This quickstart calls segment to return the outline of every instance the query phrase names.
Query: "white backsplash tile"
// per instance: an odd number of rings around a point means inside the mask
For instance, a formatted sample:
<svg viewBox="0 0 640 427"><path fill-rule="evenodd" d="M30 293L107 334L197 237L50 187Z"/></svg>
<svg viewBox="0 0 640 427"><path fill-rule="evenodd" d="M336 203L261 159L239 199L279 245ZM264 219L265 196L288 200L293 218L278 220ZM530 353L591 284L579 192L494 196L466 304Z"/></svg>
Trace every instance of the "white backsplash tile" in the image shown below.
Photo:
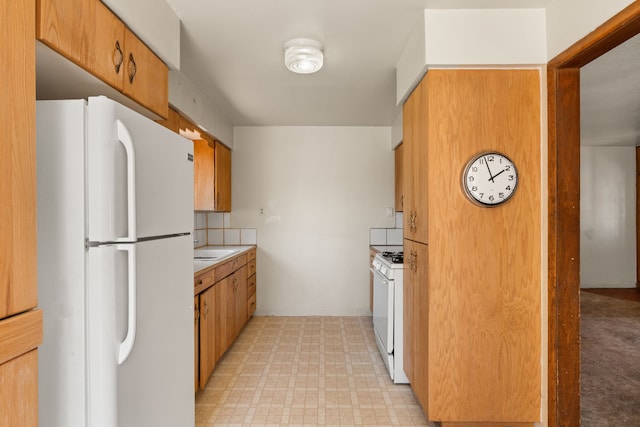
<svg viewBox="0 0 640 427"><path fill-rule="evenodd" d="M240 229L225 229L223 230L224 234L224 244L227 245L239 245L240 243Z"/></svg>
<svg viewBox="0 0 640 427"><path fill-rule="evenodd" d="M207 244L207 232L206 228L201 230L195 230L193 235L194 239L194 247L199 247L208 245Z"/></svg>
<svg viewBox="0 0 640 427"><path fill-rule="evenodd" d="M231 228L231 215L229 212L225 212L223 215L223 227L226 228Z"/></svg>
<svg viewBox="0 0 640 427"><path fill-rule="evenodd" d="M223 228L223 214L219 212L211 212L207 213L207 228L212 229L219 229Z"/></svg>
<svg viewBox="0 0 640 427"><path fill-rule="evenodd" d="M387 240L386 242L387 236L386 229L382 228L371 228L370 231L370 245L387 245Z"/></svg>
<svg viewBox="0 0 640 427"><path fill-rule="evenodd" d="M386 229L386 235L387 245L402 245L403 243L403 229L401 228L397 228L393 229Z"/></svg>
<svg viewBox="0 0 640 427"><path fill-rule="evenodd" d="M257 230L255 229L240 229L240 243L244 245L253 245L257 244Z"/></svg>
<svg viewBox="0 0 640 427"><path fill-rule="evenodd" d="M209 229L208 231L207 240L207 244L210 245L223 245L224 243L224 234L222 229Z"/></svg>
<svg viewBox="0 0 640 427"><path fill-rule="evenodd" d="M206 213L202 212L194 212L194 229L207 229Z"/></svg>

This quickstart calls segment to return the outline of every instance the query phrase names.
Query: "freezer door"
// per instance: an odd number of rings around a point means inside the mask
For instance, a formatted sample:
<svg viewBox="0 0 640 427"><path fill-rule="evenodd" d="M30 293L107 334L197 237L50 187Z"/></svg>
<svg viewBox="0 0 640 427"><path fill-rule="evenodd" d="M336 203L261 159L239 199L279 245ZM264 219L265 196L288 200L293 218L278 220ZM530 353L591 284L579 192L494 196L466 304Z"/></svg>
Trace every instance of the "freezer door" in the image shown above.
<svg viewBox="0 0 640 427"><path fill-rule="evenodd" d="M195 406L193 389L194 351L193 332L192 235L166 239L151 240L132 244L114 244L89 248L87 259L87 289L88 311L87 319L88 411L89 427L130 427L151 426L158 427L195 426Z"/></svg>
<svg viewBox="0 0 640 427"><path fill-rule="evenodd" d="M134 111L107 98L101 96L88 99L87 176L87 206L88 240L94 242L132 242L141 238L193 232L193 143Z"/></svg>

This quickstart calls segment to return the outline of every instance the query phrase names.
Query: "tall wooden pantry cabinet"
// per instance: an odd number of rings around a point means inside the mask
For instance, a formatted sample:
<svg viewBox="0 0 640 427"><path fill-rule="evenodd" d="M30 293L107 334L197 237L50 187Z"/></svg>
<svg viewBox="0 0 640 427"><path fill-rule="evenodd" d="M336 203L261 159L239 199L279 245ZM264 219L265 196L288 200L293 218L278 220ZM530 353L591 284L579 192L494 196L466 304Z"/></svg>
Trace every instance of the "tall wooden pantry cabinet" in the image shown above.
<svg viewBox="0 0 640 427"><path fill-rule="evenodd" d="M0 2L0 20L3 30L3 41L0 47L0 142L0 427L19 426L38 427L37 397L37 347L42 340L42 313L35 308L37 304L36 215L35 92L35 1L16 0Z"/></svg>
<svg viewBox="0 0 640 427"><path fill-rule="evenodd" d="M404 314L405 367L414 392L429 419L442 422L442 426L506 425L531 426L540 419L541 373L541 200L540 71L536 69L508 70L430 70L405 103L403 112L405 273ZM519 172L517 191L507 202L495 207L485 207L472 203L465 195L462 184L463 169L474 155L493 151L503 153L513 161Z"/></svg>

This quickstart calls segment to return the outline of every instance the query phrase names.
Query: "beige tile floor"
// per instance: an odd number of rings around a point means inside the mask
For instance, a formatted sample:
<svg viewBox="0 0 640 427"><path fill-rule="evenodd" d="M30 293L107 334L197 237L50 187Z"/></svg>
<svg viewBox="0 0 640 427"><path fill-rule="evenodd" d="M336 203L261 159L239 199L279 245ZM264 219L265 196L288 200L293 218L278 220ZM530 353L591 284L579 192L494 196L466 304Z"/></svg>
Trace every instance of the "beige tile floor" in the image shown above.
<svg viewBox="0 0 640 427"><path fill-rule="evenodd" d="M390 380L375 343L370 317L254 317L249 322L236 341L219 362L206 387L196 395L196 427L230 426L436 426L427 421L408 385L396 385Z"/></svg>

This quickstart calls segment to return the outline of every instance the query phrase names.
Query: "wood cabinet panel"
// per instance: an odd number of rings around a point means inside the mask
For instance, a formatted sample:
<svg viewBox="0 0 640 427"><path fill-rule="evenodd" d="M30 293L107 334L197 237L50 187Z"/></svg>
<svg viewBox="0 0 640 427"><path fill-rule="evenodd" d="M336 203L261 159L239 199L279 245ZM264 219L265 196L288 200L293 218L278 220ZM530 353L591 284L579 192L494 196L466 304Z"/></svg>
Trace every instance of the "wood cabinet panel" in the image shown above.
<svg viewBox="0 0 640 427"><path fill-rule="evenodd" d="M245 324L248 318L247 311L248 287L247 286L247 267L243 266L232 275L232 281L234 294L233 297L235 303L234 312L235 316L233 341L237 337L242 328Z"/></svg>
<svg viewBox="0 0 640 427"><path fill-rule="evenodd" d="M204 387L214 369L216 361L218 360L218 344L216 340L216 334L218 326L216 316L217 298L215 285L199 295L200 318L199 321L199 384L200 388Z"/></svg>
<svg viewBox="0 0 640 427"><path fill-rule="evenodd" d="M122 92L123 86L125 39L125 26L109 9L100 2L95 0L38 0L38 21L36 37L50 47L99 78L106 83Z"/></svg>
<svg viewBox="0 0 640 427"><path fill-rule="evenodd" d="M541 378L540 361L541 327L540 320L541 234L540 189L540 79L538 70L431 70L428 74L428 176L426 193L429 200L429 269L429 415L440 421L530 421L539 419ZM497 150L509 156L517 166L521 177L516 194L506 203L496 208L483 208L468 202L461 189L460 174L469 157L483 150Z"/></svg>
<svg viewBox="0 0 640 427"><path fill-rule="evenodd" d="M38 412L37 408L38 392L38 359L37 350L33 350L25 354L0 365L0 426L38 427Z"/></svg>
<svg viewBox="0 0 640 427"><path fill-rule="evenodd" d="M541 279L540 96L539 70L430 70L405 103L403 113L405 260L416 266L405 270L405 309L405 368L416 396L430 419L445 423L482 422L493 424L536 421L540 414L541 357L540 291ZM506 204L493 208L478 207L465 198L461 183L461 173L469 158L481 151L501 151L515 162L521 176L517 192Z"/></svg>
<svg viewBox="0 0 640 427"><path fill-rule="evenodd" d="M3 41L0 47L0 73L2 80L0 111L0 130L2 137L0 147L0 249L0 329L0 425L34 427L38 426L38 396L37 389L38 375L37 346L42 342L42 311L32 309L37 303L36 177L35 100L35 45L34 40L36 17L35 2L27 0L0 1L0 14L3 26Z"/></svg>
<svg viewBox="0 0 640 427"><path fill-rule="evenodd" d="M232 207L231 192L231 155L232 157L231 150L216 140L215 147L215 181L214 185L215 189L215 210L218 211L230 212Z"/></svg>
<svg viewBox="0 0 640 427"><path fill-rule="evenodd" d="M403 108L403 207L404 237L419 242L428 243L428 200L426 192L428 177L428 171L427 130L429 125L428 96L429 72L423 80L414 90L407 100Z"/></svg>
<svg viewBox="0 0 640 427"><path fill-rule="evenodd" d="M38 0L36 38L63 56L144 107L161 117L168 117L168 67L99 0Z"/></svg>
<svg viewBox="0 0 640 427"><path fill-rule="evenodd" d="M403 211L403 196L404 192L403 181L403 176L404 172L403 167L403 142L396 147L394 151L395 169L394 167L395 183L395 210L399 212Z"/></svg>
<svg viewBox="0 0 640 427"><path fill-rule="evenodd" d="M405 239L404 244L405 259L407 267L404 271L403 282L403 304L404 308L403 317L404 370L408 377L415 395L427 415L430 416L429 407L429 331L432 326L429 321L429 290L428 273L429 269L428 254L428 246L420 243Z"/></svg>
<svg viewBox="0 0 640 427"><path fill-rule="evenodd" d="M193 140L194 146L194 210L201 211L213 211L215 207L214 177L215 155L214 147L209 144L206 140L202 139Z"/></svg>
<svg viewBox="0 0 640 427"><path fill-rule="evenodd" d="M139 39L129 31L125 31L125 69L123 91L126 95L137 101L142 105L162 117L168 117L168 70L165 64Z"/></svg>
<svg viewBox="0 0 640 427"><path fill-rule="evenodd" d="M200 327L200 323L199 319L200 315L199 304L200 297L197 294L194 298L194 392L199 389L199 373L200 365L199 367L200 352L199 341Z"/></svg>
<svg viewBox="0 0 640 427"><path fill-rule="evenodd" d="M180 115L177 111L170 107L168 108L167 119L159 120L156 122L176 133L180 134Z"/></svg>
<svg viewBox="0 0 640 427"><path fill-rule="evenodd" d="M0 364L5 362L34 349L41 343L43 338L42 319L42 311L35 309L5 319L0 322L0 342L2 345L0 348Z"/></svg>
<svg viewBox="0 0 640 427"><path fill-rule="evenodd" d="M35 307L37 303L36 212L35 92L35 48L33 40L35 21L35 5L32 1L18 0L14 1L3 1L0 5L0 14L3 24L3 41L0 50L0 73L3 82L0 94L0 127L2 138L0 146L0 242L0 319Z"/></svg>

